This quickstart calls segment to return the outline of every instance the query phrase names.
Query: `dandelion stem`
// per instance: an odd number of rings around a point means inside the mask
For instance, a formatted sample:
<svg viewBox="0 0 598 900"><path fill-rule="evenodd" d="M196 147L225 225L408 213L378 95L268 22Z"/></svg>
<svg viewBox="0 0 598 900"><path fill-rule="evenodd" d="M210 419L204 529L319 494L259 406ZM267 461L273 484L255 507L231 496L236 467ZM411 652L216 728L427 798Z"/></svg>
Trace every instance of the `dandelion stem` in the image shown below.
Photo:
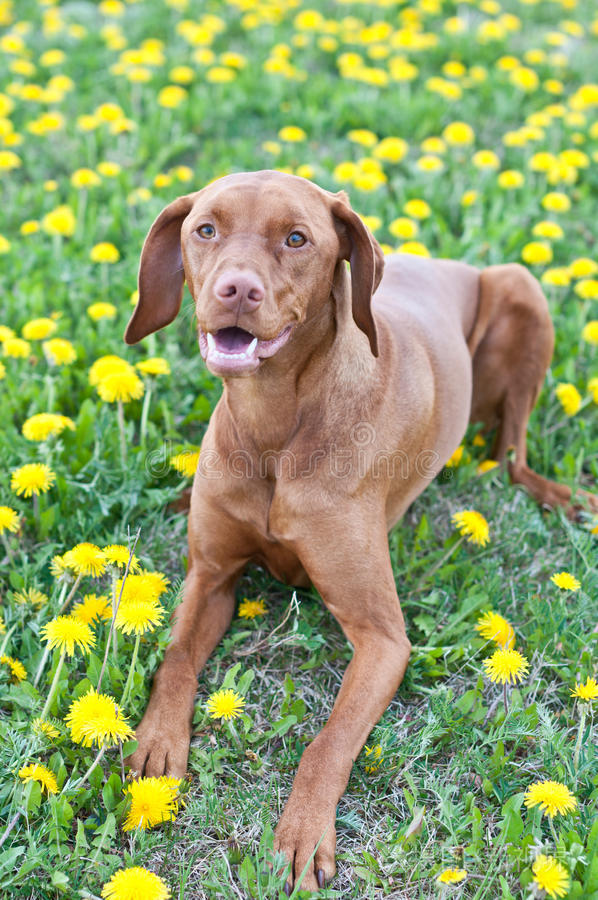
<svg viewBox="0 0 598 900"><path fill-rule="evenodd" d="M125 583L129 573L134 554L135 549L140 536L140 529L138 529L132 545L129 549L129 557L122 580L118 601L113 609L113 613L109 632L107 638L103 662L98 680L97 691L99 693L101 689L102 680L104 674L111 642L111 638L115 627L115 620L121 600Z"/></svg>
<svg viewBox="0 0 598 900"><path fill-rule="evenodd" d="M71 786L71 789L74 790L78 789L83 786L88 779L93 770L95 769L101 760L107 748L105 743L100 749L91 765L86 772L75 784Z"/></svg>
<svg viewBox="0 0 598 900"><path fill-rule="evenodd" d="M422 574L415 586L409 593L410 596L418 592L431 575L441 568L456 551L459 546L465 541L465 535L461 535L457 541L453 544L439 560Z"/></svg>
<svg viewBox="0 0 598 900"><path fill-rule="evenodd" d="M6 552L8 559L11 564L14 562L14 557L7 538L6 534L3 532L1 536Z"/></svg>
<svg viewBox="0 0 598 900"><path fill-rule="evenodd" d="M40 522L39 509L39 499L37 493L33 493L33 513L35 522L39 526Z"/></svg>
<svg viewBox="0 0 598 900"><path fill-rule="evenodd" d="M574 772L577 774L579 766L579 760L582 740L587 714L587 704L580 704L580 719L573 760Z"/></svg>
<svg viewBox="0 0 598 900"><path fill-rule="evenodd" d="M45 704L41 714L41 718L45 719L49 709L58 685L59 678L64 661L65 655L64 651L62 651L56 669Z"/></svg>
<svg viewBox="0 0 598 900"><path fill-rule="evenodd" d="M227 723L228 729L231 737L234 743L238 749L242 750L243 746L240 737L231 718Z"/></svg>
<svg viewBox="0 0 598 900"><path fill-rule="evenodd" d="M58 602L62 604L59 608L58 615L61 615L68 604L82 576L78 575L73 586L73 589L67 598L63 603L64 594L66 593L67 583L65 582L62 587ZM42 674L51 651L49 644L47 644L41 659L34 679L33 686L37 687Z"/></svg>
<svg viewBox="0 0 598 900"><path fill-rule="evenodd" d="M53 410L55 396L55 390L54 379L52 373L48 372L45 377L45 380L47 388L47 409L50 414Z"/></svg>
<svg viewBox="0 0 598 900"><path fill-rule="evenodd" d="M68 606L76 591L79 585L82 578L82 573L79 573L76 578L70 591L59 610L58 616L62 614Z"/></svg>
<svg viewBox="0 0 598 900"><path fill-rule="evenodd" d="M15 630L17 628L18 622L15 622L7 632L4 637L2 644L0 647L0 655L4 654L5 649L12 634Z"/></svg>
<svg viewBox="0 0 598 900"><path fill-rule="evenodd" d="M555 848L556 849L558 845L558 839L555 827L554 822L553 816L548 815L549 823L553 838L554 842Z"/></svg>
<svg viewBox="0 0 598 900"><path fill-rule="evenodd" d="M123 402L119 399L117 402L117 418L119 431L120 445L121 461L124 469L126 462L126 440L125 433L124 410Z"/></svg>
<svg viewBox="0 0 598 900"><path fill-rule="evenodd" d="M150 379L145 378L145 392L141 416L140 433L140 442L142 446L144 446L146 437L149 412L152 394L152 388Z"/></svg>
<svg viewBox="0 0 598 900"><path fill-rule="evenodd" d="M506 680L503 684L503 696L505 712L505 718L508 714L509 708L508 703L507 684Z"/></svg>
<svg viewBox="0 0 598 900"><path fill-rule="evenodd" d="M136 637L135 643L128 675L127 679L121 700L121 706L124 706L129 694L132 683L134 673L137 660L141 637L141 632Z"/></svg>
<svg viewBox="0 0 598 900"><path fill-rule="evenodd" d="M20 816L23 815L23 810L19 809L13 816L8 823L5 830L0 838L0 846L1 848L9 836L17 822Z"/></svg>

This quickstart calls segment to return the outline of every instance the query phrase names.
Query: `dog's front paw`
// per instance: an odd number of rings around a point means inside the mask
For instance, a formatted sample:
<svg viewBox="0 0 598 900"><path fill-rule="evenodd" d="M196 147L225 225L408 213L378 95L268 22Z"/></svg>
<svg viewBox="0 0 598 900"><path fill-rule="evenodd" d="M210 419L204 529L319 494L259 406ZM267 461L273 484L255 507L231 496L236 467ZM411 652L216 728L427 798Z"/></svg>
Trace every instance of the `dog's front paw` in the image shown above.
<svg viewBox="0 0 598 900"><path fill-rule="evenodd" d="M191 733L189 724L173 718L172 714L162 713L160 709L152 710L148 709L135 734L139 746L127 760L133 777L166 775L182 778L186 773Z"/></svg>
<svg viewBox="0 0 598 900"><path fill-rule="evenodd" d="M274 849L283 853L291 867L284 891L289 895L295 887L315 891L325 886L335 875L335 850L336 842L335 819L336 808L319 808L317 800L300 805L291 798L275 831Z"/></svg>

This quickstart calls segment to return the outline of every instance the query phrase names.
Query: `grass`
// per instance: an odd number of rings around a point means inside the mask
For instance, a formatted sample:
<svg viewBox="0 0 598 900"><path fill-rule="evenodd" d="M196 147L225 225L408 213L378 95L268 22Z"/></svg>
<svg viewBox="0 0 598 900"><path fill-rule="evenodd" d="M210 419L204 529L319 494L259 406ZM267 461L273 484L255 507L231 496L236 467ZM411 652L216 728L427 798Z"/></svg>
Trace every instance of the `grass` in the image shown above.
<svg viewBox="0 0 598 900"><path fill-rule="evenodd" d="M201 674L184 804L173 822L145 831L123 832L126 809L120 752L110 748L82 788L71 787L89 769L97 750L74 743L63 721L72 702L98 681L108 634L108 623L94 623L95 649L66 660L49 714L59 733L52 740L34 735L31 723L44 706L60 654L54 650L36 688L33 682L46 647L40 631L57 613L74 580L53 578L50 560L81 542L125 544L140 529L137 553L145 570L161 570L170 580L162 625L143 636L124 713L134 725L144 710L152 677L168 641L167 614L178 604L186 562L186 518L175 505L188 482L169 465L175 453L198 447L221 388L199 360L189 294L176 323L134 349L122 345L142 242L153 219L170 200L226 172L274 167L302 173L331 191L344 188L387 249L404 243L391 226L409 199L426 200L432 213L409 227L429 253L483 265L520 260L527 244L538 239L551 247L552 261L529 265L543 283L558 334L553 363L529 426L529 464L548 477L591 488L598 476L596 340L581 338L585 325L597 319L595 194L598 186L598 89L594 84L598 26L593 2L449 1L290 4L213 2L199 10L184 0L54 5L23 0L0 4L0 165L3 199L0 323L18 333L36 317L55 317L56 335L71 342L78 358L65 366L50 365L37 338L18 359L5 341L0 389L0 502L19 513L19 531L3 533L1 650L26 667L21 681L2 663L0 713L0 874L3 896L36 900L98 897L115 871L136 864L159 874L176 898L280 898L284 879L269 870L273 833L303 749L327 718L352 650L315 592L289 589L255 568L243 575L237 597L264 598L267 614L250 621L237 618ZM567 898L598 899L598 849L596 749L591 706L582 728L578 765L574 760L582 707L570 695L575 683L595 675L598 574L594 522L570 525L561 514L542 512L498 470L476 475L489 449L477 445L472 427L459 466L445 469L390 535L391 557L413 651L405 681L368 740L381 764L362 751L337 812L338 876L322 896L350 898L538 898L531 866L540 852L557 857L570 874ZM143 398L124 404L125 464L116 405L101 400L88 375L94 360L114 353L134 364L155 354L168 360L172 373L145 380L147 427L141 435ZM484 678L483 661L493 650L474 630L479 614L491 607L510 621L531 672L510 694L505 716L502 689ZM522 803L529 784L547 778L565 783L579 800L576 812L550 821ZM30 461L48 464L57 481L34 502L11 490L11 472ZM122 696L135 644L135 636L119 633L101 687L118 701ZM478 509L490 523L491 542L483 549L458 540L450 515L461 509ZM233 729L208 717L204 701L223 685L238 690L247 702ZM21 429L30 416L49 411L71 417L74 428L40 443L26 439ZM35 760L54 772L59 790L49 797L17 772ZM469 123L473 142L420 148L453 122ZM73 234L52 233L44 216L63 204L72 208ZM377 159L377 148L384 137L402 137L410 147L402 160ZM576 386L581 408L568 417L554 392L562 382ZM110 594L110 574L81 580L72 602L91 592ZM90 250L104 240L115 245L121 258L114 264L92 262ZM565 569L582 582L577 592L559 591L549 576ZM500 170L477 168L472 155L481 148L496 152ZM435 879L446 868L465 868L468 877L453 888ZM411 81L388 77L400 55L416 67ZM165 107L162 89L179 79L185 92L175 107ZM522 172L525 182L514 190L500 187L499 171ZM570 200L570 210L545 209L545 195L557 191ZM87 309L97 301L114 304L113 316L93 320ZM562 236L547 238L533 232L545 220L561 225ZM278 135L285 125L303 129L305 138L292 143ZM554 155L547 172L530 165L539 150ZM18 599L30 587L45 593L41 606ZM422 168L421 156L441 159L439 173ZM349 180L339 180L338 164L357 164ZM80 169L95 171L99 184L80 187L73 183L91 179ZM174 69L182 64L192 70L188 84ZM568 283L558 286L554 269L566 270Z"/></svg>

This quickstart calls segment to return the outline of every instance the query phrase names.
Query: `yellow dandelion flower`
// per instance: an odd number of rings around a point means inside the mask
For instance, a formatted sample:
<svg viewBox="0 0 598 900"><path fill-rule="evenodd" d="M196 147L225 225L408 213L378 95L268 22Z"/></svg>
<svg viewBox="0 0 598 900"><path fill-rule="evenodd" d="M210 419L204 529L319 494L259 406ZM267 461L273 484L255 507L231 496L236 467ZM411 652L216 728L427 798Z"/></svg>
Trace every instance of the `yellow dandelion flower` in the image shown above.
<svg viewBox="0 0 598 900"><path fill-rule="evenodd" d="M126 818L123 824L123 831L130 831L138 828L147 829L174 819L178 808L177 797L181 779L157 777L144 777L136 780L126 786L124 791L130 800L130 807Z"/></svg>
<svg viewBox="0 0 598 900"><path fill-rule="evenodd" d="M87 693L72 703L65 719L67 725L71 732L71 738L75 743L79 743L86 747L91 747L94 743L98 746L110 746L133 737L134 732L124 717L116 701L110 696L97 693L93 687Z"/></svg>
<svg viewBox="0 0 598 900"><path fill-rule="evenodd" d="M51 487L55 482L56 478L55 474L48 465L39 463L30 463L13 470L11 478L11 489L18 495L28 497L49 491Z"/></svg>
<svg viewBox="0 0 598 900"><path fill-rule="evenodd" d="M74 171L71 176L70 179L72 185L77 188L85 188L97 186L101 184L101 179L95 171L89 168L81 168Z"/></svg>
<svg viewBox="0 0 598 900"><path fill-rule="evenodd" d="M551 246L545 242L537 241L533 241L526 244L521 251L521 257L523 261L531 265L536 264L546 264L551 262L553 258L553 252Z"/></svg>
<svg viewBox="0 0 598 900"><path fill-rule="evenodd" d="M89 625L95 620L109 620L112 615L112 606L109 597L105 595L97 595L92 593L84 595L83 600L78 602L74 605L71 613L76 619Z"/></svg>
<svg viewBox="0 0 598 900"><path fill-rule="evenodd" d="M566 814L574 810L577 806L577 800L567 786L561 783L550 780L536 782L529 787L525 794L524 799L525 806L529 808L539 806L543 815L548 815L551 819L557 814Z"/></svg>
<svg viewBox="0 0 598 900"><path fill-rule="evenodd" d="M90 258L92 262L107 263L111 264L117 262L120 258L120 254L115 245L109 242L101 242L93 246L90 252Z"/></svg>
<svg viewBox="0 0 598 900"><path fill-rule="evenodd" d="M408 216L419 220L427 218L431 215L431 209L428 203L421 199L416 198L406 202L403 207L403 211Z"/></svg>
<svg viewBox="0 0 598 900"><path fill-rule="evenodd" d="M558 862L554 857L539 854L533 864L532 869L534 876L533 884L540 890L544 891L549 898L559 898L563 897L567 894L569 886L569 874L565 867Z"/></svg>
<svg viewBox="0 0 598 900"><path fill-rule="evenodd" d="M15 337L15 333L13 329L5 325L0 325L0 342L3 342L11 338Z"/></svg>
<svg viewBox="0 0 598 900"><path fill-rule="evenodd" d="M121 370L105 376L100 380L97 386L98 393L104 402L114 402L119 401L126 403L133 399L138 399L144 394L144 385L142 380L131 370Z"/></svg>
<svg viewBox="0 0 598 900"><path fill-rule="evenodd" d="M448 868L439 874L436 879L440 884L455 884L464 880L467 875L467 871L464 869L454 869Z"/></svg>
<svg viewBox="0 0 598 900"><path fill-rule="evenodd" d="M0 506L0 535L6 531L13 532L18 532L20 523L18 512L7 506Z"/></svg>
<svg viewBox="0 0 598 900"><path fill-rule="evenodd" d="M501 684L510 683L517 683L518 680L522 680L528 672L529 668L529 664L526 658L520 653L513 649L499 649L490 657L484 661L484 667L486 676L494 683L500 682Z"/></svg>
<svg viewBox="0 0 598 900"><path fill-rule="evenodd" d="M462 536L466 536L468 541L483 547L490 542L488 522L480 513L474 510L464 510L454 514L451 518L453 524Z"/></svg>
<svg viewBox="0 0 598 900"><path fill-rule="evenodd" d="M598 299L598 279L592 278L587 278L579 281L575 286L574 291L581 299Z"/></svg>
<svg viewBox="0 0 598 900"><path fill-rule="evenodd" d="M564 237L564 231L558 223L548 220L538 222L533 228L532 232L534 236L557 240Z"/></svg>
<svg viewBox="0 0 598 900"><path fill-rule="evenodd" d="M120 568L125 568L129 560L130 553L128 548L124 545L114 545L105 546L102 551L108 563ZM138 572L140 568L139 560L134 554L131 560L129 572Z"/></svg>
<svg viewBox="0 0 598 900"><path fill-rule="evenodd" d="M32 587L29 587L13 594L12 600L20 605L29 605L40 608L48 602L48 596L36 588Z"/></svg>
<svg viewBox="0 0 598 900"><path fill-rule="evenodd" d="M55 555L52 559L50 565L50 571L53 577L59 579L67 574L71 574L71 570L67 559L65 559L66 554L64 555Z"/></svg>
<svg viewBox="0 0 598 900"><path fill-rule="evenodd" d="M9 337L3 340L3 355L13 358L26 358L30 355L31 349L29 342L23 339L16 337Z"/></svg>
<svg viewBox="0 0 598 900"><path fill-rule="evenodd" d="M555 212L567 212L571 207L571 200L566 194L557 191L553 191L546 194L541 201L544 209Z"/></svg>
<svg viewBox="0 0 598 900"><path fill-rule="evenodd" d="M38 717L32 720L32 731L39 736L43 736L51 740L52 740L60 736L60 732L51 721L46 720L40 717Z"/></svg>
<svg viewBox="0 0 598 900"><path fill-rule="evenodd" d="M193 477L197 469L199 459L200 451L196 450L197 451L185 451L170 458L169 463L178 472L186 477Z"/></svg>
<svg viewBox="0 0 598 900"><path fill-rule="evenodd" d="M162 620L165 610L157 601L129 600L125 602L121 600L115 620L115 627L125 634L135 633L137 635L153 630Z"/></svg>
<svg viewBox="0 0 598 900"><path fill-rule="evenodd" d="M503 170L498 176L498 183L500 187L506 190L516 189L524 184L525 178L521 172L517 170Z"/></svg>
<svg viewBox="0 0 598 900"><path fill-rule="evenodd" d="M400 137L387 137L380 141L372 151L374 156L379 159L395 163L400 162L407 154L409 147L408 143Z"/></svg>
<svg viewBox="0 0 598 900"><path fill-rule="evenodd" d="M207 701L207 711L211 718L218 718L226 720L233 719L237 717L242 711L245 703L245 699L232 689L222 689L211 694Z"/></svg>
<svg viewBox="0 0 598 900"><path fill-rule="evenodd" d="M478 192L474 190L468 190L463 193L460 201L462 206L466 208L472 206L477 200L479 196Z"/></svg>
<svg viewBox="0 0 598 900"><path fill-rule="evenodd" d="M17 775L26 783L30 781L37 781L48 794L58 794L58 787L56 777L53 772L46 767L38 763L31 763L21 768Z"/></svg>
<svg viewBox="0 0 598 900"><path fill-rule="evenodd" d="M445 467L450 468L457 467L461 462L463 458L464 450L464 445L459 445L449 458L445 463Z"/></svg>
<svg viewBox="0 0 598 900"><path fill-rule="evenodd" d="M500 160L497 154L491 150L480 150L473 155L472 160L475 167L482 169L498 169L500 166Z"/></svg>
<svg viewBox="0 0 598 900"><path fill-rule="evenodd" d="M49 438L57 435L67 428L71 431L75 429L75 424L72 419L64 415L49 413L41 413L33 416L26 420L22 427L22 433L27 440L39 442L45 441Z"/></svg>
<svg viewBox="0 0 598 900"><path fill-rule="evenodd" d="M77 353L72 343L66 339L58 338L53 338L43 343L42 346L43 351L49 363L56 366L67 365L75 361L77 357Z"/></svg>
<svg viewBox="0 0 598 900"><path fill-rule="evenodd" d="M76 220L72 209L66 205L61 205L56 208L45 215L42 220L42 228L48 233L52 235L58 235L70 237L74 234L76 226Z"/></svg>
<svg viewBox="0 0 598 900"><path fill-rule="evenodd" d="M76 646L85 653L89 652L91 648L95 646L95 638L88 624L76 618L72 615L61 615L50 621L41 629L40 634L43 639L48 641L48 645L50 649L57 647L64 653L73 657Z"/></svg>
<svg viewBox="0 0 598 900"><path fill-rule="evenodd" d="M159 105L165 108L169 108L173 109L177 107L188 97L188 91L178 85L167 85L166 87L162 88L158 94L157 100Z"/></svg>
<svg viewBox="0 0 598 900"><path fill-rule="evenodd" d="M565 287L569 285L571 281L570 273L566 267L556 267L547 269L542 273L541 280L544 283L556 286L563 286Z"/></svg>
<svg viewBox="0 0 598 900"><path fill-rule="evenodd" d="M301 128L297 126L286 126L278 131L278 137L282 140L288 142L300 142L306 140L307 136L305 131Z"/></svg>
<svg viewBox="0 0 598 900"><path fill-rule="evenodd" d="M124 588L122 579L118 579L116 583L116 597L121 596L121 586L122 590L121 605L131 603L151 603L157 601L161 595L167 590L169 582L162 573L144 572L142 573L129 575L124 583Z"/></svg>
<svg viewBox="0 0 598 900"><path fill-rule="evenodd" d="M136 866L120 870L113 874L108 882L102 887L101 896L104 900L169 900L171 893L164 881L158 876L144 868Z"/></svg>
<svg viewBox="0 0 598 900"><path fill-rule="evenodd" d="M581 588L581 582L570 573L563 571L564 572L555 573L551 576L550 580L558 587L564 590L577 591Z"/></svg>
<svg viewBox="0 0 598 900"><path fill-rule="evenodd" d="M405 240L409 240L415 238L417 235L419 230L419 226L417 222L407 217L398 217L391 222L388 227L388 231L395 237Z"/></svg>
<svg viewBox="0 0 598 900"><path fill-rule="evenodd" d="M135 365L137 369L144 374L157 376L163 374L170 374L171 370L168 362L166 359L159 357L152 357L140 362Z"/></svg>
<svg viewBox="0 0 598 900"><path fill-rule="evenodd" d="M370 747L366 745L364 748L365 752L366 761L364 766L366 773L371 774L375 773L381 766L383 759L383 750L381 744L377 744Z"/></svg>
<svg viewBox="0 0 598 900"><path fill-rule="evenodd" d="M27 322L22 329L22 335L24 339L29 341L34 340L43 340L51 336L57 329L57 324L52 318L38 318Z"/></svg>
<svg viewBox="0 0 598 900"><path fill-rule="evenodd" d="M475 135L474 131L471 126L464 122L457 121L447 125L441 135L447 143L456 146L469 145L474 141Z"/></svg>
<svg viewBox="0 0 598 900"><path fill-rule="evenodd" d="M481 615L477 622L475 628L485 640L491 640L498 644L505 649L512 649L515 643L515 636L513 627L503 616L491 610Z"/></svg>
<svg viewBox="0 0 598 900"><path fill-rule="evenodd" d="M576 685L575 689L571 691L571 695L580 699L586 702L596 699L598 696L598 684L596 680L588 676L585 684L580 683Z"/></svg>
<svg viewBox="0 0 598 900"><path fill-rule="evenodd" d="M87 313L91 319L95 322L99 321L105 318L108 319L114 319L117 314L117 309L114 304L107 302L100 302L102 301L91 304L87 309Z"/></svg>
<svg viewBox="0 0 598 900"><path fill-rule="evenodd" d="M147 589L151 590L156 598L159 598L163 593L167 591L170 581L163 573L155 571L152 572L146 571L137 576L143 585L147 586Z"/></svg>
<svg viewBox="0 0 598 900"><path fill-rule="evenodd" d="M582 331L581 338L588 343L598 345L598 320L594 320L587 322Z"/></svg>
<svg viewBox="0 0 598 900"><path fill-rule="evenodd" d="M67 565L78 575L90 575L93 577L97 577L103 574L106 568L106 560L102 550L95 544L88 542L83 542L68 550L64 555Z"/></svg>
<svg viewBox="0 0 598 900"><path fill-rule="evenodd" d="M498 461L490 459L488 459L480 462L477 467L476 471L478 475L482 475L499 467Z"/></svg>
<svg viewBox="0 0 598 900"><path fill-rule="evenodd" d="M575 385L568 383L559 383L555 389L555 393L566 415L570 417L575 415L580 409L582 402L582 398Z"/></svg>
<svg viewBox="0 0 598 900"><path fill-rule="evenodd" d="M0 663L5 665L10 669L12 678L18 682L25 680L27 676L26 670L23 664L18 660L10 656L3 654L5 655L0 656Z"/></svg>
<svg viewBox="0 0 598 900"><path fill-rule="evenodd" d="M90 385L96 386L107 376L119 372L133 372L133 367L125 360L115 355L108 355L97 359L90 368L88 378Z"/></svg>
<svg viewBox="0 0 598 900"><path fill-rule="evenodd" d="M243 618L252 619L266 613L266 606L264 601L260 598L256 600L251 600L244 598L239 605L238 612L239 617Z"/></svg>
<svg viewBox="0 0 598 900"><path fill-rule="evenodd" d="M592 259L585 257L580 257L571 262L568 268L571 277L576 278L585 278L594 275L598 272L598 264Z"/></svg>
<svg viewBox="0 0 598 900"><path fill-rule="evenodd" d="M417 241L406 241L398 247L396 252L422 256L423 257L429 257L430 253L426 246L422 243Z"/></svg>

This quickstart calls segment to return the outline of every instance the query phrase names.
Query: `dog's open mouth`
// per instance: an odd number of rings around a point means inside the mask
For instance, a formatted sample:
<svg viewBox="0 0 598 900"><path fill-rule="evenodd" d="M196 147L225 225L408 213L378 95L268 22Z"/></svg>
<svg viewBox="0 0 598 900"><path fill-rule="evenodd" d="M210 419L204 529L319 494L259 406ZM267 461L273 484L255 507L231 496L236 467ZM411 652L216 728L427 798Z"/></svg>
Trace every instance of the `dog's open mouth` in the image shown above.
<svg viewBox="0 0 598 900"><path fill-rule="evenodd" d="M286 326L275 338L268 340L261 340L249 332L236 326L222 328L212 333L199 330L199 343L201 355L212 372L218 375L243 375L250 374L257 369L263 360L272 356L288 341L293 325Z"/></svg>

